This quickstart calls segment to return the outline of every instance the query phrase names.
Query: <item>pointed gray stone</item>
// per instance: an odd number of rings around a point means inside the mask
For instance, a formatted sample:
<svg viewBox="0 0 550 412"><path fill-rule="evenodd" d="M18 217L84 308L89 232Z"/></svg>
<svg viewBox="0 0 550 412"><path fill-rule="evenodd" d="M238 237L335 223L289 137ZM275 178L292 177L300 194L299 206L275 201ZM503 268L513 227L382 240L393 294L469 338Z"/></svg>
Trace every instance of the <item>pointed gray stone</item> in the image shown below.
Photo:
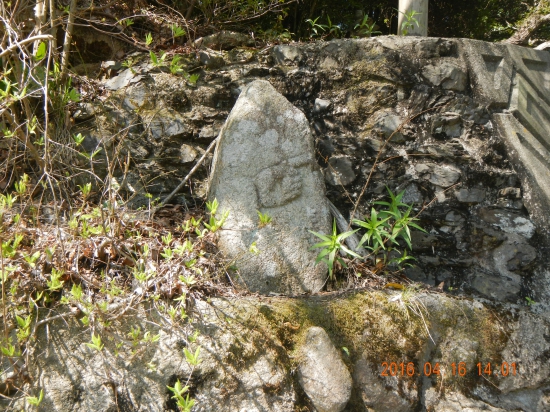
<svg viewBox="0 0 550 412"><path fill-rule="evenodd" d="M299 382L318 412L340 412L345 408L351 396L352 378L338 351L333 344L325 330L319 327L311 327L307 332L305 345L302 349L302 359L298 367L298 376Z"/></svg>
<svg viewBox="0 0 550 412"><path fill-rule="evenodd" d="M326 264L315 265L315 260L319 250L310 251L311 246L319 241L309 230L326 234L330 233L331 224L329 207L324 194L324 182L314 158L313 140L306 116L274 89L269 82L257 80L251 83L243 89L225 124L214 156L209 193L210 200L216 198L220 204L219 211L228 210L229 216L219 236L219 247L228 258L233 259L239 271L239 279L252 291L263 293L299 293L320 291L327 277ZM257 210L272 217L272 223L261 227ZM260 252L256 254L250 252L251 245L255 245Z"/></svg>

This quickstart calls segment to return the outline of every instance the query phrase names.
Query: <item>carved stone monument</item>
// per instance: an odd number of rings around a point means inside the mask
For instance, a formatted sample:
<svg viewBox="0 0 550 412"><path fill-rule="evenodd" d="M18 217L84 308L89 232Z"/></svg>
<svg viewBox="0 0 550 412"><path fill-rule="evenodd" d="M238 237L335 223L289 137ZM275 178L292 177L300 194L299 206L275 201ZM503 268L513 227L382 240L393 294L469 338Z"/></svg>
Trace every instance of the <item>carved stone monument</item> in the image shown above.
<svg viewBox="0 0 550 412"><path fill-rule="evenodd" d="M216 198L220 205L218 211L229 210L229 217L220 233L219 247L229 259L233 259L238 269L239 281L252 291L292 294L320 291L327 277L327 266L322 263L315 265L315 260L319 250L309 250L318 240L309 230L326 234L330 233L331 227L330 213L325 195L323 178L315 161L313 140L307 119L303 113L289 102L266 81L257 80L251 83L243 89L223 128L214 157L209 192L210 200ZM258 211L271 217L271 223L262 225L259 219Z"/></svg>

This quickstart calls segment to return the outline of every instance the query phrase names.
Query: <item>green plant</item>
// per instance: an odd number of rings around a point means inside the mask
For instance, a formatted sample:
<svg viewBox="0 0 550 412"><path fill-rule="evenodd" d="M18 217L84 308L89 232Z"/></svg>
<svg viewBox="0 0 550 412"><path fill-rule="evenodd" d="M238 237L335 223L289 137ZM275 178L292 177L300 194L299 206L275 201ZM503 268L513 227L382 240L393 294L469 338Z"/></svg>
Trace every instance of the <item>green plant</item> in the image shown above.
<svg viewBox="0 0 550 412"><path fill-rule="evenodd" d="M46 282L50 291L55 291L61 289L63 286L64 281L60 280L62 278L63 274L63 270L57 270L56 268L52 268L50 278L51 279Z"/></svg>
<svg viewBox="0 0 550 412"><path fill-rule="evenodd" d="M181 60L181 56L179 55L174 55L171 62L169 67L170 71L173 75L176 75L181 73L185 73L185 72L179 62Z"/></svg>
<svg viewBox="0 0 550 412"><path fill-rule="evenodd" d="M200 352L200 346L196 349L195 353L193 353L186 348L184 348L184 354L188 363L193 367L198 366L201 361L199 358Z"/></svg>
<svg viewBox="0 0 550 412"><path fill-rule="evenodd" d="M26 317L22 317L18 315L16 315L16 319L19 329L18 327L17 336L19 342L20 342L26 339L30 336L30 327L32 322L32 318L30 314Z"/></svg>
<svg viewBox="0 0 550 412"><path fill-rule="evenodd" d="M147 47L151 45L153 41L153 37L152 37L151 33L148 33L146 34L145 43Z"/></svg>
<svg viewBox="0 0 550 412"><path fill-rule="evenodd" d="M31 405L33 406L37 406L38 407L42 401L44 396L44 393L42 389L40 391L39 397L26 397L27 402Z"/></svg>
<svg viewBox="0 0 550 412"><path fill-rule="evenodd" d="M337 233L336 222L334 219L333 224L332 235L324 235L316 232L308 231L322 240L322 242L316 244L311 247L311 249L321 249L321 251L318 255L315 262L317 264L322 261L327 264L329 271L329 278L332 280L334 263L335 260L345 267L346 267L345 262L336 254L341 250L349 255L358 258L362 257L345 246L342 243L344 239L354 234L358 230L349 231L339 234Z"/></svg>
<svg viewBox="0 0 550 412"><path fill-rule="evenodd" d="M325 25L317 23L317 22L321 16L319 16L313 20L311 19L307 19L306 22L310 25L309 30L310 28L310 37L314 38L312 37L318 36L325 31L328 27L329 26Z"/></svg>
<svg viewBox="0 0 550 412"><path fill-rule="evenodd" d="M186 75L186 79L190 85L195 86L200 77L200 74L194 73L196 74L188 74Z"/></svg>
<svg viewBox="0 0 550 412"><path fill-rule="evenodd" d="M527 304L528 305L530 306L535 304L536 303L533 299L529 297L525 297Z"/></svg>
<svg viewBox="0 0 550 412"><path fill-rule="evenodd" d="M260 223L259 222L259 227L261 228L267 225L272 222L272 217L270 216L266 213L264 214L259 211L257 211Z"/></svg>
<svg viewBox="0 0 550 412"><path fill-rule="evenodd" d="M25 254L24 258L28 265L32 268L36 267L36 263L40 256L41 255L39 251L38 251L32 254L26 255Z"/></svg>
<svg viewBox="0 0 550 412"><path fill-rule="evenodd" d="M155 67L159 67L164 65L167 54L165 52L161 52L160 57L156 57L158 56L152 51L150 51L150 58L152 63Z"/></svg>
<svg viewBox="0 0 550 412"><path fill-rule="evenodd" d="M327 23L326 27L328 31L327 36L338 37L341 35L341 29L339 25L334 25L331 20L328 14L327 15Z"/></svg>
<svg viewBox="0 0 550 412"><path fill-rule="evenodd" d="M90 343L85 343L86 345L87 346L98 351L99 353L103 348L104 346L99 335L92 334L91 340L93 341Z"/></svg>
<svg viewBox="0 0 550 412"><path fill-rule="evenodd" d="M260 252L260 251L257 246L257 242L255 241L253 242L252 242L249 248L249 252L255 255L259 254Z"/></svg>
<svg viewBox="0 0 550 412"><path fill-rule="evenodd" d="M81 133L77 133L79 134L73 136L73 139L75 143L77 146L82 144L84 140L84 135L83 137Z"/></svg>
<svg viewBox="0 0 550 412"><path fill-rule="evenodd" d="M215 232L221 228L225 222L229 215L229 211L225 209L222 213L221 219L216 218L216 214L219 206L217 199L215 199L211 202L207 202L206 205L208 212L210 216L208 223L204 222L204 226L211 232ZM199 236L201 237L205 235Z"/></svg>
<svg viewBox="0 0 550 412"><path fill-rule="evenodd" d="M370 17L367 15L365 15L360 23L355 25L354 29L357 30L359 35L363 37L370 37L375 34L381 34L381 32L376 30L377 26L375 22L370 23Z"/></svg>
<svg viewBox="0 0 550 412"><path fill-rule="evenodd" d="M167 387L174 395L172 399L176 400L177 405L182 412L190 412L195 403L194 399L190 399L189 393L184 399L183 395L189 390L189 386L182 386L181 382L178 379L173 387L167 386Z"/></svg>
<svg viewBox="0 0 550 412"><path fill-rule="evenodd" d="M364 220L354 219L352 223L366 230L358 246L368 245L366 247L371 250L373 255L383 254L383 261L386 263L394 263L399 266L407 263L414 258L407 254L406 250L402 253L393 246L399 246L399 239L403 240L412 251L411 228L425 232L425 230L416 223L419 219L415 217L411 217L412 205L408 205L402 202L404 191L396 195L387 187L390 198L390 202L384 201L378 201L374 203L386 208L378 211L373 207L369 216L365 216ZM399 257L393 258L388 261L388 258L391 251L399 253Z"/></svg>
<svg viewBox="0 0 550 412"><path fill-rule="evenodd" d="M186 33L187 32L176 24L172 24L171 27L172 35L174 39L185 35Z"/></svg>
<svg viewBox="0 0 550 412"><path fill-rule="evenodd" d="M402 22L401 29L401 33L403 36L407 36L409 32L415 28L415 24L420 29L420 25L418 21L415 17L416 16L421 14L423 14L416 11L417 10L412 10L408 12L403 12L396 9L399 13L403 14L404 18L404 21Z"/></svg>

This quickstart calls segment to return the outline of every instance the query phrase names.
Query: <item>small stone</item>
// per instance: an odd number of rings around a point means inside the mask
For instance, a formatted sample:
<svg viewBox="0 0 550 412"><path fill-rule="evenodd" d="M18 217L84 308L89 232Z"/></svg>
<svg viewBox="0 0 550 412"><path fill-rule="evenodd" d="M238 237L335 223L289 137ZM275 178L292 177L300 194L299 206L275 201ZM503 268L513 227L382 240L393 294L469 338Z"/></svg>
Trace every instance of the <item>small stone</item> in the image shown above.
<svg viewBox="0 0 550 412"><path fill-rule="evenodd" d="M384 144L384 142L380 140L376 139L368 138L366 139L365 140L365 144L371 149L375 152L378 153L382 148Z"/></svg>
<svg viewBox="0 0 550 412"><path fill-rule="evenodd" d="M103 61L101 64L101 68L105 70L108 70L117 71L122 67L122 63L120 62L116 62L111 60L109 61Z"/></svg>
<svg viewBox="0 0 550 412"><path fill-rule="evenodd" d="M332 104L332 101L316 98L314 107L313 111L316 115L317 114L323 113L329 110Z"/></svg>
<svg viewBox="0 0 550 412"><path fill-rule="evenodd" d="M460 172L454 169L447 165L442 166L436 166L430 177L429 181L433 184L444 188L448 187L452 185L458 181L460 177Z"/></svg>
<svg viewBox="0 0 550 412"><path fill-rule="evenodd" d="M272 54L273 58L277 64L287 65L295 63L301 59L302 53L298 47L287 45L278 45L273 48Z"/></svg>
<svg viewBox="0 0 550 412"><path fill-rule="evenodd" d="M217 55L213 52L212 51L204 52L206 51L201 51L200 50L199 55L200 62L204 65L209 69L217 69L223 67L225 64L223 57Z"/></svg>
<svg viewBox="0 0 550 412"><path fill-rule="evenodd" d="M129 69L126 69L118 75L112 78L105 83L105 87L110 90L117 90L121 88L125 87L130 84L130 82L134 77L135 75L133 71Z"/></svg>
<svg viewBox="0 0 550 412"><path fill-rule="evenodd" d="M512 273L505 275L501 275L501 276L478 272L473 279L471 283L472 288L486 296L501 302L504 301L509 301L513 302L516 300L521 288L522 281L520 276Z"/></svg>
<svg viewBox="0 0 550 412"><path fill-rule="evenodd" d="M458 201L462 203L478 203L482 202L485 198L486 194L485 189L461 189L455 193Z"/></svg>
<svg viewBox="0 0 550 412"><path fill-rule="evenodd" d="M432 169L432 165L424 164L420 163L415 165L415 169L417 173L422 174L429 173Z"/></svg>
<svg viewBox="0 0 550 412"><path fill-rule="evenodd" d="M302 352L302 358L298 367L298 379L300 384L318 412L341 412L346 406L351 396L352 382L351 376L342 359L339 352L334 346L325 330L319 327L312 327L307 331L306 340Z"/></svg>
<svg viewBox="0 0 550 412"><path fill-rule="evenodd" d="M534 235L536 228L530 220L516 213L507 210L483 208L479 212L480 218L486 222L498 227L505 232L517 234L529 239Z"/></svg>
<svg viewBox="0 0 550 412"><path fill-rule="evenodd" d="M521 189L519 188L512 187L509 187L502 189L498 192L499 197L504 197L510 199L521 199Z"/></svg>
<svg viewBox="0 0 550 412"><path fill-rule="evenodd" d="M465 90L468 82L467 75L462 68L449 62L444 62L438 65L428 65L424 67L422 74L433 86L440 86L444 89L458 91L460 92Z"/></svg>
<svg viewBox="0 0 550 412"><path fill-rule="evenodd" d="M180 159L181 163L188 163L193 161L197 156L197 152L194 147L185 144L181 146L180 151Z"/></svg>
<svg viewBox="0 0 550 412"><path fill-rule="evenodd" d="M346 156L334 156L329 159L329 164L327 168L327 173L326 178L329 183L334 186L338 186L340 185L345 186L350 184L355 180L356 176L353 170L353 164L351 160Z"/></svg>
<svg viewBox="0 0 550 412"><path fill-rule="evenodd" d="M186 123L185 118L180 114L170 109L162 109L143 112L142 116L149 126L150 133L155 140L162 140L160 139L175 137L190 133L190 129Z"/></svg>
<svg viewBox="0 0 550 412"><path fill-rule="evenodd" d="M396 143L403 143L405 140L402 133L397 131L402 124L402 120L400 116L390 113L386 113L379 117L374 126L375 130L382 134L385 139L389 138L393 134L391 142Z"/></svg>
<svg viewBox="0 0 550 412"><path fill-rule="evenodd" d="M450 211L445 217L445 220L448 225L453 226L461 226L465 222L465 218L459 213L453 210L454 211Z"/></svg>
<svg viewBox="0 0 550 412"><path fill-rule="evenodd" d="M424 200L422 194L418 188L416 184L410 184L410 185L406 187L404 194L401 201L407 204L422 204L423 200Z"/></svg>
<svg viewBox="0 0 550 412"><path fill-rule="evenodd" d="M195 46L201 48L209 48L215 50L230 50L236 47L249 46L254 46L254 40L246 34L222 30L220 32L197 39L194 43Z"/></svg>
<svg viewBox="0 0 550 412"><path fill-rule="evenodd" d="M460 115L456 113L445 113L441 115L433 118L431 128L431 132L434 137L439 138L450 138L457 137L461 136L462 132L462 119Z"/></svg>
<svg viewBox="0 0 550 412"><path fill-rule="evenodd" d="M526 268L533 262L534 262L537 256L537 252L535 248L525 243L505 243L500 247L504 253L507 258L506 267L508 270L513 271L521 270Z"/></svg>

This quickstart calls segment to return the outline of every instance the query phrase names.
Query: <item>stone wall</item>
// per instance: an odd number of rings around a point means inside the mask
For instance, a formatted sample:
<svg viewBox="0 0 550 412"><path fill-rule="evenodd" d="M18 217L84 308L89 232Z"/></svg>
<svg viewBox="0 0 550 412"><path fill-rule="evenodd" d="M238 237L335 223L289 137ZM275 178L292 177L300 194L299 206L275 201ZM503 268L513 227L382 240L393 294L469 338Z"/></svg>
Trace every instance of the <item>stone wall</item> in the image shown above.
<svg viewBox="0 0 550 412"><path fill-rule="evenodd" d="M101 352L87 346L91 338L69 312L39 330L27 371L44 391L43 411L154 411L177 410L167 387L186 378L198 411L436 411L473 410L542 412L550 409L548 297L550 292L548 271L547 171L547 54L514 47L451 39L384 37L370 39L283 45L260 51L243 47L221 52L204 49L185 59L186 69L202 74L197 86L150 65L143 55L130 71L109 63L110 78L103 81L106 92L99 100L82 104L75 114L75 130L86 136L84 147L92 153L99 145L105 149L96 165L98 174L105 177L107 157L115 166L115 182L132 207L148 204L147 192L161 197L175 188L207 145L218 135L239 94L254 80L265 79L306 115L315 140L316 160L324 175L327 196L348 220L379 152L380 160L357 210L360 215L385 196L387 186L394 192L406 191L403 200L414 205L428 233L415 233L413 243L418 265L406 272L407 277L444 289L412 294L397 290L324 294L294 298L266 297L188 299L189 322L171 319L157 306L143 302L121 317L113 317L101 332L105 346ZM205 197L206 167L177 202L191 204ZM184 360L183 349L201 346L201 363L193 370ZM0 399L0 408L21 411L25 403L23 394L10 400ZM127 336L139 326L140 334L159 337L133 344ZM16 368L2 357L2 370L8 373ZM133 297L112 304L131 307ZM416 370L409 376L405 369L411 362ZM526 306L525 296L538 303ZM484 373L489 362L494 373ZM427 372L438 365L439 374ZM480 377L477 362L485 367ZM391 362L399 369L391 373Z"/></svg>
<svg viewBox="0 0 550 412"><path fill-rule="evenodd" d="M523 302L526 296L540 302L550 296L550 274L545 270L550 196L546 129L548 106L548 53L515 47L468 40L390 37L355 40L340 40L309 44L280 45L260 51L243 47L221 52L205 49L186 59L187 69L202 74L195 88L182 79L152 66L147 58L104 82L108 91L101 103L89 103L76 115L77 129L87 136L85 144L92 151L99 143L122 159L116 176L133 207L148 203L145 192L161 197L174 189L206 147L219 132L243 86L257 79L267 80L308 118L316 141L316 156L325 176L327 196L348 219L377 155L387 138L394 135L384 150L355 217L367 212L372 202L384 198L387 185L393 192L405 191L404 201L415 204L415 211L432 202L419 216L428 234L414 233L413 252L418 266L407 271L407 277L433 285L443 284L446 291L471 293L500 301ZM205 167L192 182L193 195L204 196L205 185L200 182L209 173ZM193 203L193 199L182 194L177 201ZM130 158L131 165L125 176L123 163Z"/></svg>

